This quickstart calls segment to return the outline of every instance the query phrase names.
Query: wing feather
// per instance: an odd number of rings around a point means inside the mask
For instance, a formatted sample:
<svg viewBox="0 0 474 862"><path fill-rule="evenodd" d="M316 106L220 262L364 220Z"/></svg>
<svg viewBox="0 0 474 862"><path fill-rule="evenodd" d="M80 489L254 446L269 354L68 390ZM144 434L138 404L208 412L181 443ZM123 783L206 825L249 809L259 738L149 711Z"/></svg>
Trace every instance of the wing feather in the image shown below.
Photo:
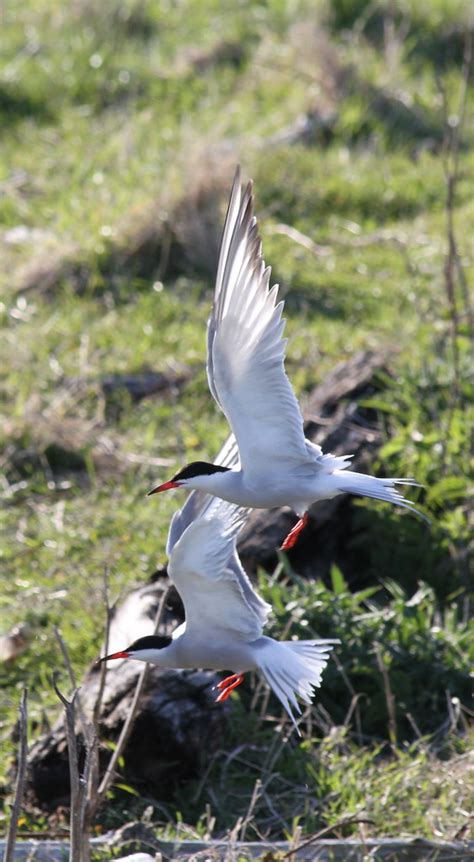
<svg viewBox="0 0 474 862"><path fill-rule="evenodd" d="M217 275L213 308L208 327L208 347L207 370L211 393L226 416L236 437L243 470L256 475L271 451L272 459L308 462L308 451L305 441L301 412L284 367L286 341L283 337L285 322L282 318L283 302L278 302L278 286L269 287L271 270L263 262L257 223L253 213L252 187L250 182L242 194L240 183L240 169L236 171L224 228Z"/></svg>
<svg viewBox="0 0 474 862"><path fill-rule="evenodd" d="M236 537L249 512L237 506L212 497L210 502L197 517L188 524L172 548L169 561L168 572L184 603L187 631L215 631L222 628L236 638L252 640L260 637L270 609L254 589L240 562L236 549Z"/></svg>
<svg viewBox="0 0 474 862"><path fill-rule="evenodd" d="M170 524L167 541L166 551L169 558L175 545L187 527L197 518L205 512L214 499L214 497L202 491L193 491L186 499L184 505L174 514ZM227 467L230 469L236 467L239 461L239 456L237 444L234 435L230 434L215 460L216 464Z"/></svg>

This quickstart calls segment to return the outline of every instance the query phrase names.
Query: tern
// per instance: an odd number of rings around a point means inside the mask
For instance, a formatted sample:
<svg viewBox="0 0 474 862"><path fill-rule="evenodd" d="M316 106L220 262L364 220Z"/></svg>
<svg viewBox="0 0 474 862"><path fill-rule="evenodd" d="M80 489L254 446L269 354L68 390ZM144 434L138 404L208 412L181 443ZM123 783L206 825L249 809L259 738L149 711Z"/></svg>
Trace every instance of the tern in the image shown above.
<svg viewBox="0 0 474 862"><path fill-rule="evenodd" d="M236 539L249 511L210 495L193 493L172 519L168 536L167 551L169 557L168 574L182 598L186 620L168 637L158 635L141 637L125 649L103 657L99 663L116 659L132 659L151 663L164 668L202 668L214 670L231 670L232 674L219 682L216 702L223 702L243 680L245 672L257 670L261 672L296 726L295 713L302 713L297 697L307 704L311 703L315 688L320 686L322 672L327 663L330 651L337 640L309 640L279 641L261 634L271 608L257 593L243 569L236 550Z"/></svg>
<svg viewBox="0 0 474 862"><path fill-rule="evenodd" d="M399 485L419 485L411 478L379 478L349 470L352 455L335 456L305 438L301 411L285 370L284 364L287 339L283 338L285 322L282 318L283 301L278 301L278 285L270 286L270 267L265 267L253 205L252 182L242 192L240 171L237 167L225 222L218 265L213 306L208 325L207 352L207 372L210 391L227 418L237 442L240 463L231 468L202 461L193 462L179 471L168 481L153 488L149 495L176 488L201 490L243 507L264 508L289 506L300 518L281 546L283 550L291 549L308 520L308 510L313 503L345 493L382 500L417 512L413 503L395 488Z"/></svg>

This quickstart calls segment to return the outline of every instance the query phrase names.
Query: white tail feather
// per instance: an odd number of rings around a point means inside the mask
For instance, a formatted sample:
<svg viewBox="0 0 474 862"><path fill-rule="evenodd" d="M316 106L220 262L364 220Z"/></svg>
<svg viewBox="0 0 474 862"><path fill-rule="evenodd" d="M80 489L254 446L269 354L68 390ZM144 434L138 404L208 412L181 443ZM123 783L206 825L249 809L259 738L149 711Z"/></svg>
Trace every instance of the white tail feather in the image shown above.
<svg viewBox="0 0 474 862"><path fill-rule="evenodd" d="M414 503L405 497L396 489L396 485L420 486L413 478L377 478L372 476L351 471L334 471L333 477L338 480L338 490L342 493L350 493L359 496L363 496L391 503L410 510L429 523L429 519L414 507Z"/></svg>
<svg viewBox="0 0 474 862"><path fill-rule="evenodd" d="M320 686L322 673L327 663L330 651L337 640L288 641L280 642L270 639L259 657L259 667L268 683L284 707L299 732L293 711L300 715L301 709L296 696L306 703L311 704L314 693L314 689Z"/></svg>

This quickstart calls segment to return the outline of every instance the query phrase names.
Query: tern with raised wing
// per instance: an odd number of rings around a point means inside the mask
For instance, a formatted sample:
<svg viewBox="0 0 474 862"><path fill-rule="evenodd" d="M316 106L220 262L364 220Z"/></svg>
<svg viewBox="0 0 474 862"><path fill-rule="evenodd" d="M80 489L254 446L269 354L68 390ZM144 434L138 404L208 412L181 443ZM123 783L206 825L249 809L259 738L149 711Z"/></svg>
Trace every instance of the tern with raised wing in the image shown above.
<svg viewBox="0 0 474 862"><path fill-rule="evenodd" d="M300 518L283 543L283 550L292 547L308 519L308 510L314 502L346 493L381 500L415 511L413 503L399 492L396 486L418 484L411 478L378 478L349 470L352 456L334 456L305 438L301 411L284 368L286 340L283 336L285 322L282 318L283 302L278 300L278 285L270 286L270 268L264 264L256 219L253 212L252 183L242 193L240 173L237 169L230 198L220 251L212 312L208 325L207 375L211 393L227 418L238 445L239 463L232 468L201 461L193 462L179 471L168 481L152 489L149 493L153 494L180 487L205 491L242 507L255 508L291 507Z"/></svg>
<svg viewBox="0 0 474 862"><path fill-rule="evenodd" d="M295 713L302 712L297 698L307 704L311 703L315 688L320 686L322 673L335 640L309 640L279 641L261 634L271 608L256 592L243 569L236 550L236 539L249 511L219 498L195 491L173 518L170 526L167 548L169 558L168 573L182 599L185 612L185 622L174 631L171 637L149 636L140 638L126 648L100 659L101 662L116 659L133 659L152 663L164 668L201 668L219 670L229 670L233 673L218 683L217 702L224 701L243 680L246 671L260 671L295 724ZM232 445L226 450L232 460Z"/></svg>

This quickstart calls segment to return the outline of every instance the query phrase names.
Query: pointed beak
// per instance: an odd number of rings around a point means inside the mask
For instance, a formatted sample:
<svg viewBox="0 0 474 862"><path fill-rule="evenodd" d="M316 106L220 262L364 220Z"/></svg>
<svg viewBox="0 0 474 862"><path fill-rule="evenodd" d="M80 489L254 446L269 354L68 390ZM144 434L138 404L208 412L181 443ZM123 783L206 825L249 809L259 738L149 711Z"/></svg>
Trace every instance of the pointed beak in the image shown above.
<svg viewBox="0 0 474 862"><path fill-rule="evenodd" d="M180 487L180 483L175 481L168 481L154 488L148 492L147 496L155 494L160 493L167 490Z"/></svg>
<svg viewBox="0 0 474 862"><path fill-rule="evenodd" d="M102 658L97 661L96 664L99 664L109 660L116 659L124 659L130 657L130 653L126 651L120 651Z"/></svg>

